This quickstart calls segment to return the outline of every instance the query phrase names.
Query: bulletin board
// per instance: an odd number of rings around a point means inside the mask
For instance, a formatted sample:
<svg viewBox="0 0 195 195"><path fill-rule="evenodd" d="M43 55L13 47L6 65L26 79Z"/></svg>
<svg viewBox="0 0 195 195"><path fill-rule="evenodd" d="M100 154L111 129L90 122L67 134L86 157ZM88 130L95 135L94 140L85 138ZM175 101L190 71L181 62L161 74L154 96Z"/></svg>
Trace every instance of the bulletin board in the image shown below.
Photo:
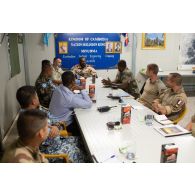
<svg viewBox="0 0 195 195"><path fill-rule="evenodd" d="M75 65L79 63L79 57L85 57L88 64L92 65L96 69L110 69L115 68L115 66L118 62L120 58L120 54L122 51L122 46L120 40L120 33L60 33L55 35L55 47L56 57L61 58L62 62L62 67L67 69L71 69Z"/></svg>

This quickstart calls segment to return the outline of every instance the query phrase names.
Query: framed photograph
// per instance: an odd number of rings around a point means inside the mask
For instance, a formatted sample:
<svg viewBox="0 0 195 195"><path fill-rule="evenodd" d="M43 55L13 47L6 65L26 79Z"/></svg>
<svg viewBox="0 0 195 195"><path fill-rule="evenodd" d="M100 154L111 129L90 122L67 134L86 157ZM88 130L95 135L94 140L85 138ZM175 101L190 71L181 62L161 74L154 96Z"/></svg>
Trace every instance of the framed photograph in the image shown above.
<svg viewBox="0 0 195 195"><path fill-rule="evenodd" d="M121 53L122 51L122 43L120 42L114 42L114 53Z"/></svg>
<svg viewBox="0 0 195 195"><path fill-rule="evenodd" d="M114 50L114 43L112 42L106 42L105 45L105 53L115 53L113 52Z"/></svg>
<svg viewBox="0 0 195 195"><path fill-rule="evenodd" d="M59 42L59 54L67 54L68 52L68 42Z"/></svg>
<svg viewBox="0 0 195 195"><path fill-rule="evenodd" d="M164 33L142 33L142 49L154 49L152 50L165 49L166 47L166 34Z"/></svg>

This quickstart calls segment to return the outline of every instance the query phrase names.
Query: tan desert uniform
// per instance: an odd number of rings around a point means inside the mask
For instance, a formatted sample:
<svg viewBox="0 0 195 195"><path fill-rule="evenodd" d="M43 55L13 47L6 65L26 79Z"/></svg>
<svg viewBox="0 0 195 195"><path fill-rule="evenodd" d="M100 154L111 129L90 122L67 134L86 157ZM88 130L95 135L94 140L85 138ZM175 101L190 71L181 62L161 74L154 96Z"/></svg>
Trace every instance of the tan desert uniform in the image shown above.
<svg viewBox="0 0 195 195"><path fill-rule="evenodd" d="M147 79L144 89L144 90L141 96L138 101L143 104L147 107L151 109L152 109L152 102L156 99L158 99L160 94L166 89L166 87L163 82L159 79L158 78L155 82L151 82L150 78L148 79Z"/></svg>
<svg viewBox="0 0 195 195"><path fill-rule="evenodd" d="M119 83L128 83L126 90L125 88L124 90L128 93L135 97L136 100L140 95L138 87L133 75L131 71L127 68L122 72L119 72L119 70L117 74L114 82Z"/></svg>
<svg viewBox="0 0 195 195"><path fill-rule="evenodd" d="M8 148L5 152L1 161L3 163L47 163L48 161L48 160L44 158L42 154L40 153L39 149L32 148L28 146L25 146L22 141L18 139L17 141L16 141L12 144Z"/></svg>
<svg viewBox="0 0 195 195"><path fill-rule="evenodd" d="M61 81L61 75L65 72L59 67L58 67L55 69L52 65L52 71L53 69L52 76L52 80L57 80Z"/></svg>
<svg viewBox="0 0 195 195"><path fill-rule="evenodd" d="M79 75L83 77L89 77L93 75L96 75L96 71L91 65L87 65L82 69L80 65L81 64L78 64L72 67L72 69L73 73Z"/></svg>
<svg viewBox="0 0 195 195"><path fill-rule="evenodd" d="M179 114L184 110L187 103L187 97L185 93L183 88L182 88L177 92L172 92L174 91L170 88L169 88L165 90L164 93L161 94L159 99L156 100L163 106L165 106L166 110L166 115L170 120L174 120L178 118Z"/></svg>

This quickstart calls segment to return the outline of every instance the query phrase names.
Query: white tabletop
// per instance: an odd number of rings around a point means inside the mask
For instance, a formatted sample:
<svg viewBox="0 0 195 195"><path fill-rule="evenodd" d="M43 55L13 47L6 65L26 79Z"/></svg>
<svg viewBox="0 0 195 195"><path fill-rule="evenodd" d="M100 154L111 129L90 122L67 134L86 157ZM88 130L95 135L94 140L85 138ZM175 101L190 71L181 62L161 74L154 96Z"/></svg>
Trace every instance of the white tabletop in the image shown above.
<svg viewBox="0 0 195 195"><path fill-rule="evenodd" d="M127 160L125 155L119 152L119 148L127 145L128 144L132 144L134 149L136 152L136 157L135 161L144 163L148 162L153 163L160 162L161 150L162 144L171 143L175 143L179 149L177 158L177 162L195 162L195 154L194 150L195 146L195 138L190 135L185 135L166 138L155 130L154 126L161 126L157 122L153 121L153 126L148 126L144 123L144 116L151 113L154 114L151 110L143 106L132 98L125 98L124 102L125 101L137 109L132 109L131 116L131 124L122 125L122 130L108 130L106 124L108 122L111 120L120 120L121 110L121 105L117 100L113 100L106 97L110 93L121 93L122 90L113 90L109 88L103 88L101 83L101 79L96 79L96 96L97 102L93 104L92 109L76 109L75 112L85 140L88 146L90 153L95 156L98 162L133 162L128 160ZM97 112L97 107L102 106L117 106L116 108L112 108L110 111L103 113ZM112 159L107 160L112 154L117 157ZM89 80L88 84L91 82Z"/></svg>

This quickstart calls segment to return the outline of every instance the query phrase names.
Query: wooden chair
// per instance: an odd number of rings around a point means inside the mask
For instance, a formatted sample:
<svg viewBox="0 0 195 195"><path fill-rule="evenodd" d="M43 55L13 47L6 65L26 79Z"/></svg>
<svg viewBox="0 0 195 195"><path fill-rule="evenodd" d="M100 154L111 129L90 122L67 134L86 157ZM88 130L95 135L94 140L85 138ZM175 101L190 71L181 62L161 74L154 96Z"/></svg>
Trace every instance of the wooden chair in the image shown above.
<svg viewBox="0 0 195 195"><path fill-rule="evenodd" d="M65 163L69 163L72 161L70 160L69 159L69 158L67 154L43 154L45 158L49 159L50 158L62 158L64 162Z"/></svg>
<svg viewBox="0 0 195 195"><path fill-rule="evenodd" d="M182 111L177 119L173 120L173 123L176 124L183 119L187 112L187 108L185 107L183 111Z"/></svg>

